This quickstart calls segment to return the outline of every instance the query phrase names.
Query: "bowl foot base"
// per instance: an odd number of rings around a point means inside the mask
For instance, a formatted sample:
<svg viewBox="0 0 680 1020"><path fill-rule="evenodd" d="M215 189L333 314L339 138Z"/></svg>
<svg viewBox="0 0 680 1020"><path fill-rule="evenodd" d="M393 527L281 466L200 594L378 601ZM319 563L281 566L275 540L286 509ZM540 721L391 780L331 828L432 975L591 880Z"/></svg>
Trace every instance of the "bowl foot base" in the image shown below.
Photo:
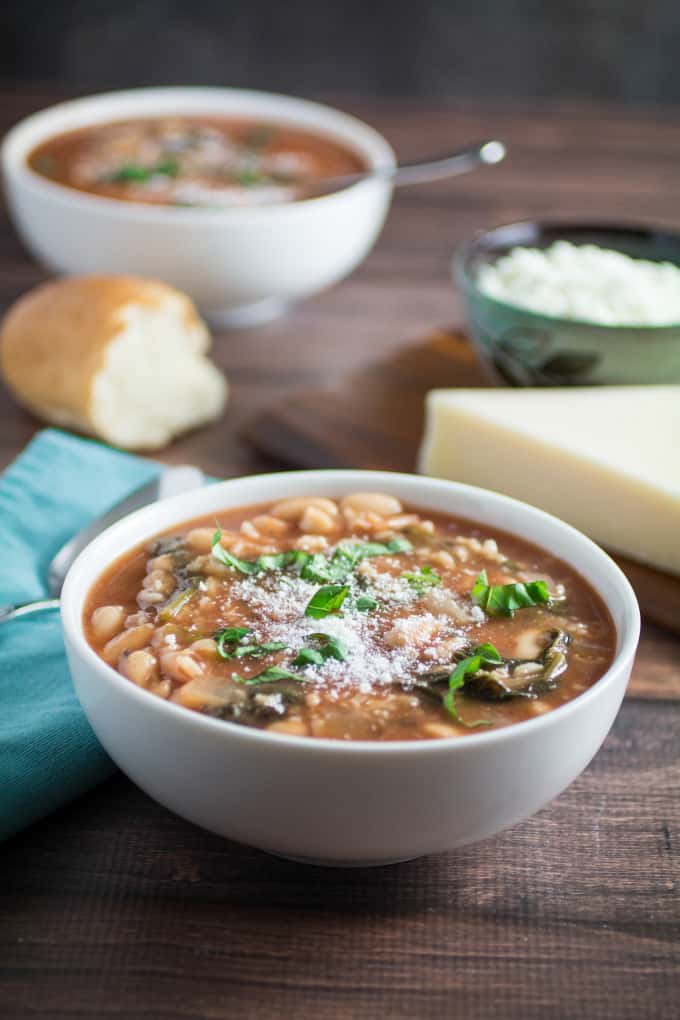
<svg viewBox="0 0 680 1020"><path fill-rule="evenodd" d="M395 865L417 859L416 857L408 857L391 859L367 860L352 861L328 859L320 859L301 856L296 856L277 853L272 851L268 851L271 855L280 859L302 864L320 867L335 868L369 868Z"/></svg>
<svg viewBox="0 0 680 1020"><path fill-rule="evenodd" d="M208 323L215 328L233 330L263 325L280 317L286 313L290 304L281 298L268 298L250 304L221 309L210 308L201 310Z"/></svg>

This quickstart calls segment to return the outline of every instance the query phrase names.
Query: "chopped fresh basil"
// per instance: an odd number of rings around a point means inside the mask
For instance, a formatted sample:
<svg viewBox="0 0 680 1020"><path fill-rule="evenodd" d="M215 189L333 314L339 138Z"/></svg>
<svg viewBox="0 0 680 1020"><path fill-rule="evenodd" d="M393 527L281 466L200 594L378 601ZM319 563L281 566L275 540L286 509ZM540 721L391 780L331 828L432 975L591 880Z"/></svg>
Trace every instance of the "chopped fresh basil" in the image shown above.
<svg viewBox="0 0 680 1020"><path fill-rule="evenodd" d="M252 575L258 572L258 567L257 562L242 560L235 556L221 545L222 532L219 526L212 537L212 556L225 566L233 568L246 575Z"/></svg>
<svg viewBox="0 0 680 1020"><path fill-rule="evenodd" d="M122 165L107 178L111 183L144 183L150 180L153 176L162 175L173 177L177 176L180 168L176 159L167 158L151 166L131 163Z"/></svg>
<svg viewBox="0 0 680 1020"><path fill-rule="evenodd" d="M306 647L301 649L292 661L292 665L297 666L307 666L312 665L319 666L323 664L325 660L321 651L316 649Z"/></svg>
<svg viewBox="0 0 680 1020"><path fill-rule="evenodd" d="M423 592L427 589L441 584L441 577L433 568L426 564L416 572L405 572L400 576L407 581L409 585L419 593Z"/></svg>
<svg viewBox="0 0 680 1020"><path fill-rule="evenodd" d="M254 563L260 571L276 571L282 569L289 564L286 552L271 554L261 554Z"/></svg>
<svg viewBox="0 0 680 1020"><path fill-rule="evenodd" d="M333 636L323 633L313 633L308 637L318 643L318 648L310 647L302 648L291 664L296 666L321 665L329 658L333 658L339 661L345 661L347 654L347 649L343 642Z"/></svg>
<svg viewBox="0 0 680 1020"><path fill-rule="evenodd" d="M238 171L236 178L239 185L246 187L251 187L263 183L264 179L260 173L254 167L245 167Z"/></svg>
<svg viewBox="0 0 680 1020"><path fill-rule="evenodd" d="M370 595L365 594L359 596L354 603L355 607L358 611L365 612L375 609L378 605L377 599Z"/></svg>
<svg viewBox="0 0 680 1020"><path fill-rule="evenodd" d="M550 603L550 595L545 581L540 580L531 582L502 585L489 585L486 570L482 570L476 580L472 590L472 599L478 605L490 616L502 616L513 617L516 610Z"/></svg>
<svg viewBox="0 0 680 1020"><path fill-rule="evenodd" d="M237 658L248 656L259 658L271 653L284 650L289 646L282 642L264 642L266 643L251 645L239 645L234 649L233 656Z"/></svg>
<svg viewBox="0 0 680 1020"><path fill-rule="evenodd" d="M233 649L227 649L227 645L236 646L251 630L246 627L227 627L215 633L214 638L217 644L218 653L221 657L226 658L232 657Z"/></svg>
<svg viewBox="0 0 680 1020"><path fill-rule="evenodd" d="M225 566L231 567L247 576L252 576L261 572L283 570L290 566L300 567L302 571L313 556L301 550L291 550L274 554L262 554L255 560L244 560L235 556L220 544L222 533L219 527L214 534L212 542L212 555Z"/></svg>
<svg viewBox="0 0 680 1020"><path fill-rule="evenodd" d="M169 157L156 164L153 168L153 175L160 174L174 177L179 174L180 168L176 159Z"/></svg>
<svg viewBox="0 0 680 1020"><path fill-rule="evenodd" d="M329 559L322 554L314 554L301 568L301 578L318 583L335 583L343 581L355 568L362 559L410 551L413 545L405 538L395 538L386 543L368 542L346 543L339 545Z"/></svg>
<svg viewBox="0 0 680 1020"><path fill-rule="evenodd" d="M262 554L253 562L256 569L254 572L265 571L276 571L283 570L290 566L294 566L303 569L309 560L312 558L310 554L301 550L289 550L275 554Z"/></svg>
<svg viewBox="0 0 680 1020"><path fill-rule="evenodd" d="M479 671L481 667L487 665L492 667L503 662L502 657L496 648L490 643L484 643L474 649L472 654L459 662L449 677L448 688L443 700L443 704L456 722L470 728L485 725L492 725L488 720L479 720L472 723L464 722L460 717L455 702L455 692L463 687L468 677Z"/></svg>
<svg viewBox="0 0 680 1020"><path fill-rule="evenodd" d="M232 679L238 682L248 686L256 685L264 683L272 683L284 680L294 680L298 682L304 682L302 677L289 671L276 666L271 666L251 677L245 678L237 674L232 675Z"/></svg>
<svg viewBox="0 0 680 1020"><path fill-rule="evenodd" d="M397 553L410 552L412 549L412 543L407 539L403 537L397 537L390 540L387 544L387 549L389 553Z"/></svg>
<svg viewBox="0 0 680 1020"><path fill-rule="evenodd" d="M339 610L342 606L349 592L349 587L346 585L334 585L325 585L317 590L309 602L305 610L305 615L314 618L321 619Z"/></svg>
<svg viewBox="0 0 680 1020"><path fill-rule="evenodd" d="M332 580L332 576L330 572L327 558L322 554L318 554L309 555L306 562L302 564L300 572L301 578L310 582L323 584Z"/></svg>
<svg viewBox="0 0 680 1020"><path fill-rule="evenodd" d="M259 644L243 644L243 639L250 633L250 629L245 627L229 627L215 633L214 638L217 643L218 654L224 659L241 658L245 656L262 657L273 652L285 650L287 645L281 642L267 642Z"/></svg>
<svg viewBox="0 0 680 1020"><path fill-rule="evenodd" d="M249 576L265 571L283 570L291 566L299 569L300 577L304 580L324 585L343 581L347 576L363 558L409 551L413 548L408 540L401 538L396 538L387 543L363 543L345 544L338 547L330 559L320 553L312 554L299 550L290 550L275 554L262 554L255 560L244 560L237 557L222 547L220 543L222 532L218 527L213 537L212 544L212 553L219 562Z"/></svg>

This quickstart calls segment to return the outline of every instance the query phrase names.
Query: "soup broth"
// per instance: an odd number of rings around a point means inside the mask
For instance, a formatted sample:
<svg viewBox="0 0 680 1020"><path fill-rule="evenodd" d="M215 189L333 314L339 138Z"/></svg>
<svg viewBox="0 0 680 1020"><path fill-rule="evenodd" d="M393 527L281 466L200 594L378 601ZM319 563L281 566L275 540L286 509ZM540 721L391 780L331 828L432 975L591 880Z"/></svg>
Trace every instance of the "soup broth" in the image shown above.
<svg viewBox="0 0 680 1020"><path fill-rule="evenodd" d="M327 137L282 124L230 118L176 116L140 119L100 124L55 136L32 150L27 162L35 172L62 185L91 194L127 201L176 206L222 206L287 202L304 196L305 189L320 179L358 172L367 167L352 150Z"/></svg>
<svg viewBox="0 0 680 1020"><path fill-rule="evenodd" d="M88 595L84 616L87 638L100 656L127 678L157 696L216 718L279 733L347 740L402 740L463 737L536 717L579 695L599 679L614 658L615 632L607 609L593 589L567 564L516 536L449 515L402 506L394 497L379 493L354 493L339 501L319 497L286 499L275 504L228 510L215 516L196 519L123 556L104 573Z"/></svg>

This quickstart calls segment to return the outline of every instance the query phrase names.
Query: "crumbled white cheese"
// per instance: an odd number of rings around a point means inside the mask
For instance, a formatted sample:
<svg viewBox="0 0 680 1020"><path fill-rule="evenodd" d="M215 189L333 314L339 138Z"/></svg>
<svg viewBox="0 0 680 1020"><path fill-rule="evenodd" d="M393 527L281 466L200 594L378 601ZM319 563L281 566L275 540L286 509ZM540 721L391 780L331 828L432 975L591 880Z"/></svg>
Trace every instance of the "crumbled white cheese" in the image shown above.
<svg viewBox="0 0 680 1020"><path fill-rule="evenodd" d="M479 289L490 297L546 315L606 325L635 326L659 326L680 323L680 268L670 263L635 259L616 251L592 245L575 245L566 241L557 241L545 250L517 247L495 262L481 267L477 279Z"/></svg>

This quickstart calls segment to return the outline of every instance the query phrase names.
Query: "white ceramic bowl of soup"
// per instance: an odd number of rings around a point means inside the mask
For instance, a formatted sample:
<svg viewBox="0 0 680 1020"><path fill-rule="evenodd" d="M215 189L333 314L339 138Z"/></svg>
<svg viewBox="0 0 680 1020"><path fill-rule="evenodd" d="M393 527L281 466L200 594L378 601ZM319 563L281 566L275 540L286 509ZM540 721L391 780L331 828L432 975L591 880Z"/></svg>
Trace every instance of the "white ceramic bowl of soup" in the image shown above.
<svg viewBox="0 0 680 1020"><path fill-rule="evenodd" d="M40 262L58 273L131 273L160 279L188 293L211 320L228 325L249 324L275 316L289 304L335 284L353 270L369 252L383 224L392 195L389 182L367 179L330 195L278 204L214 208L180 208L123 201L88 194L52 181L29 168L27 159L35 147L58 135L92 125L144 117L176 115L234 117L299 128L337 142L354 152L367 167L393 167L395 156L388 142L368 124L327 106L287 96L240 89L187 87L119 91L62 103L24 119L7 134L0 154L9 213L25 245Z"/></svg>
<svg viewBox="0 0 680 1020"><path fill-rule="evenodd" d="M409 475L345 470L283 473L227 481L144 508L110 528L88 546L70 569L63 591L62 616L67 653L77 694L99 740L118 766L149 795L179 815L218 834L280 855L334 865L384 864L457 847L484 839L532 815L568 786L588 764L607 735L623 699L639 636L639 611L633 591L622 572L602 550L578 531L544 512L504 496L457 483ZM218 720L161 699L131 683L102 660L85 639L82 613L88 592L111 561L158 533L198 516L296 495L340 496L353 491L382 491L416 507L458 515L514 534L544 548L573 566L599 594L611 613L616 632L616 654L611 666L590 689L550 712L497 730L448 739L401 741L340 741L278 734Z"/></svg>

